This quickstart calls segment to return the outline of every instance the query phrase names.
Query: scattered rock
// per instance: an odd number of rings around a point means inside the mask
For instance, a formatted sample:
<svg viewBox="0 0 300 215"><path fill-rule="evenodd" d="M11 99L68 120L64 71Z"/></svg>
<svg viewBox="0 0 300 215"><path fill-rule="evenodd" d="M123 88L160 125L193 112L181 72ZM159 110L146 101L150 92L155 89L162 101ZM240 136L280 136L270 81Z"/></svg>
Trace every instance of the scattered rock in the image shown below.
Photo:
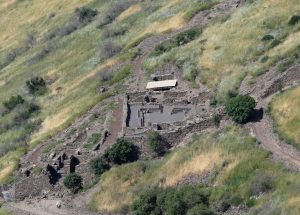
<svg viewBox="0 0 300 215"><path fill-rule="evenodd" d="M106 88L104 87L100 87L99 89L99 93L104 93L106 90Z"/></svg>
<svg viewBox="0 0 300 215"><path fill-rule="evenodd" d="M93 146L92 150L95 151L99 149L100 148L100 144L95 144L97 145Z"/></svg>
<svg viewBox="0 0 300 215"><path fill-rule="evenodd" d="M56 154L57 153L53 152L49 155L49 159L54 159L56 155Z"/></svg>

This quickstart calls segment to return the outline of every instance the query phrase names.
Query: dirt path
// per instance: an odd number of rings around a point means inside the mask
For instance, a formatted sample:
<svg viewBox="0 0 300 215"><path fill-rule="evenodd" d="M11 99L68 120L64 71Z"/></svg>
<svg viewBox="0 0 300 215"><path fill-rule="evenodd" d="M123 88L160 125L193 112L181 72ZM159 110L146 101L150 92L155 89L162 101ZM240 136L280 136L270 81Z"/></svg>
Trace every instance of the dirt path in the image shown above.
<svg viewBox="0 0 300 215"><path fill-rule="evenodd" d="M299 83L300 77L300 65L295 65L283 73L277 73L275 69L272 69L257 79L257 83L251 87L247 84L249 77L246 77L245 81L242 84L240 90L243 94L248 94L255 98L257 102L256 110L261 110L254 120L246 126L254 133L254 134L260 143L261 143L262 147L271 152L276 160L280 160L289 168L295 170L300 170L300 151L291 145L287 144L279 138L278 134L275 133L273 127L273 122L270 116L266 112L269 103L276 94L281 90L287 89L291 87L295 86Z"/></svg>

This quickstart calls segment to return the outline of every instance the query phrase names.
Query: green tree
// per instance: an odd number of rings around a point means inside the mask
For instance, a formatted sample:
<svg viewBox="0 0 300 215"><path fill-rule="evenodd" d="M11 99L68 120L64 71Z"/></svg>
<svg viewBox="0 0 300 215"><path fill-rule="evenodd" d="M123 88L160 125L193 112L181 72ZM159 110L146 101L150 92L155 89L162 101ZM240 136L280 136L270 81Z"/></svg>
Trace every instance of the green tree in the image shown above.
<svg viewBox="0 0 300 215"><path fill-rule="evenodd" d="M148 134L148 145L151 151L157 154L157 155L161 155L165 153L165 150L166 146L165 142L162 137L158 132L154 131L153 131Z"/></svg>
<svg viewBox="0 0 300 215"><path fill-rule="evenodd" d="M93 171L95 175L100 175L102 174L110 168L109 164L107 162L104 158L100 157L99 157L97 158L96 158L90 161L90 167Z"/></svg>
<svg viewBox="0 0 300 215"><path fill-rule="evenodd" d="M245 95L239 95L235 97L230 99L226 106L226 111L229 116L237 123L241 124L246 123L249 119L251 113L255 107L256 105L255 101L252 97Z"/></svg>
<svg viewBox="0 0 300 215"><path fill-rule="evenodd" d="M137 147L133 144L121 138L119 138L115 144L109 149L105 151L104 157L108 159L110 161L116 164L121 164L125 163L132 162L138 159L138 152Z"/></svg>
<svg viewBox="0 0 300 215"><path fill-rule="evenodd" d="M81 176L77 175L79 174L74 173L70 173L70 174L66 176L64 180L64 184L66 187L74 192L78 190L81 186L82 184L82 180Z"/></svg>

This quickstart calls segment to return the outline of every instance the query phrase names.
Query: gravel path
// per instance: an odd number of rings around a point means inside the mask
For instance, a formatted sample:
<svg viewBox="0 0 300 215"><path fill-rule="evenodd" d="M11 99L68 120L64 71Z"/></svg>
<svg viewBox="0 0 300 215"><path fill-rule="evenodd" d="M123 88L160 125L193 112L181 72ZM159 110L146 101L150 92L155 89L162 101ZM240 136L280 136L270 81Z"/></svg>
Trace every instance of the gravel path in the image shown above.
<svg viewBox="0 0 300 215"><path fill-rule="evenodd" d="M274 132L272 119L266 111L269 103L276 94L282 90L285 90L291 87L298 85L300 78L300 65L294 65L283 73L277 73L275 69L273 68L262 76L257 78L257 81L254 86L250 86L246 83L250 81L250 77L246 77L242 84L240 89L241 93L250 95L256 99L257 103L256 110L261 110L261 116L254 120L246 126L251 130L257 139L266 150L270 151L275 159L283 162L287 168L299 171L300 169L300 151L291 145L287 144L279 138L278 134Z"/></svg>

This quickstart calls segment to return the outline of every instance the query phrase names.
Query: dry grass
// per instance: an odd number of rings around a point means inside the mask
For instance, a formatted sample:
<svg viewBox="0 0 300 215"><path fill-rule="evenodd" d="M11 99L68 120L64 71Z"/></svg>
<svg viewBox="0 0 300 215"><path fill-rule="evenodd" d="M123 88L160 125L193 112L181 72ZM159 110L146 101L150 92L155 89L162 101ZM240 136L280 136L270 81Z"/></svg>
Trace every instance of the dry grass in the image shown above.
<svg viewBox="0 0 300 215"><path fill-rule="evenodd" d="M0 27L0 39L1 43L0 45L0 49L5 49L16 46L23 38L19 36L23 34L25 38L24 32L28 32L28 31L41 28L47 28L47 22L46 24L47 17L51 12L55 12L57 20L66 14L73 12L74 9L92 1L93 0L75 0L70 2L66 2L58 0L44 1L34 0L29 2L25 1L5 1L0 2Z"/></svg>
<svg viewBox="0 0 300 215"><path fill-rule="evenodd" d="M170 18L163 21L157 21L149 25L142 33L142 34L137 37L138 38L143 36L143 35L155 33L161 33L166 31L175 30L180 28L185 24L185 20L183 18L184 13L179 13L174 16Z"/></svg>
<svg viewBox="0 0 300 215"><path fill-rule="evenodd" d="M117 17L117 21L121 21L134 14L141 11L142 9L141 5L139 4L135 4L131 6L128 9L123 12Z"/></svg>
<svg viewBox="0 0 300 215"><path fill-rule="evenodd" d="M271 105L271 113L277 125L277 129L280 135L281 135L286 139L291 141L300 147L300 107L300 87L298 87L281 94L274 99Z"/></svg>
<svg viewBox="0 0 300 215"><path fill-rule="evenodd" d="M300 6L298 0L292 0L287 2L279 0L268 0L264 1L256 1L248 5L237 10L230 16L226 22L221 21L211 25L204 30L202 39L206 40L203 53L199 58L199 64L202 68L201 79L210 86L213 87L221 82L219 91L220 97L226 92L239 86L241 78L247 73L253 73L260 72L266 68L279 58L285 56L299 44L299 32L294 33L295 29L291 29L288 25L288 21L292 14L296 13L300 10ZM278 39L283 43L273 48L260 40L265 34L272 34ZM269 60L265 63L260 63L260 56L268 56ZM290 35L286 39L284 35Z"/></svg>
<svg viewBox="0 0 300 215"><path fill-rule="evenodd" d="M230 143L237 141L236 139L225 139L220 141L225 145L221 145L217 144L211 135L204 135L192 145L185 148L178 149L163 159L149 162L140 162L113 168L108 172L103 175L100 183L101 191L94 196L90 206L100 211L105 210L112 212L118 211L120 208L128 206L137 198L137 194L146 189L153 186L166 187L175 186L180 182L192 175L201 175L205 172L220 168L225 160L229 161L230 163L224 173L234 168L239 161L245 157L245 154L239 154L225 153L222 147L228 147L225 143Z"/></svg>

